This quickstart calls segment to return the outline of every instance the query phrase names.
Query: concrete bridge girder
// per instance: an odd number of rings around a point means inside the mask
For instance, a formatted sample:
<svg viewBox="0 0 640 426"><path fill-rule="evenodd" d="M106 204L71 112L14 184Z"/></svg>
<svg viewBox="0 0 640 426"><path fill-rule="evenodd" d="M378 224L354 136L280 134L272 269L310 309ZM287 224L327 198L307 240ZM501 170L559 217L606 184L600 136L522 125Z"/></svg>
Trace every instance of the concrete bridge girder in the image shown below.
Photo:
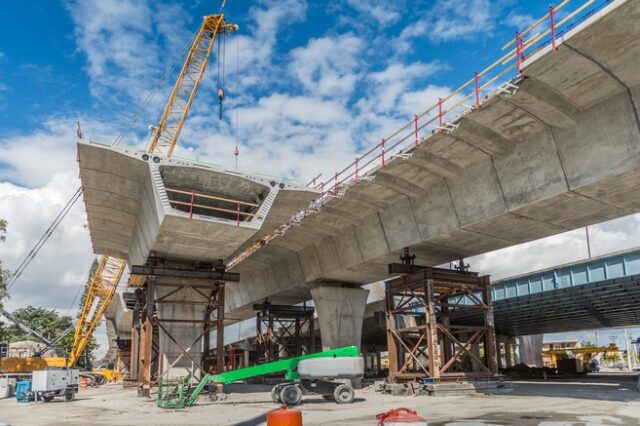
<svg viewBox="0 0 640 426"><path fill-rule="evenodd" d="M636 109L640 87L625 88L616 80L615 73L621 71L627 85L640 83L640 79L623 70L640 66L640 30L631 20L640 9L637 3L625 2L602 19L567 37L557 52L543 51L524 63L524 79L514 94L497 96L484 103L479 111L468 114L451 133L439 133L427 138L409 159L393 159L370 181L365 180L347 189L344 196L330 201L326 207L360 204L363 216L359 224L345 225L339 236L330 236L298 250L306 281L325 278L354 280L353 271L382 270L377 267L390 253L396 257L404 247L416 247L429 262L447 261L437 253L444 250L450 259L476 254L540 238L639 211L640 201L628 195L640 178L640 137ZM461 166L446 176L433 170L425 170L424 160L432 156ZM610 57L606 45L622 41L629 51L639 55L625 54L626 62ZM605 89L592 91L587 98L579 87L583 82L590 89L597 81ZM313 233L317 228L311 222L303 223L298 232ZM577 48L592 58L600 57L598 65L573 52ZM627 32L609 31L612 26L620 28L620 22L628 22ZM278 283L283 290L304 284L300 282ZM385 278L374 274L364 274L369 280ZM324 218L321 210L314 219L317 224ZM598 39L598 46L588 44Z"/></svg>

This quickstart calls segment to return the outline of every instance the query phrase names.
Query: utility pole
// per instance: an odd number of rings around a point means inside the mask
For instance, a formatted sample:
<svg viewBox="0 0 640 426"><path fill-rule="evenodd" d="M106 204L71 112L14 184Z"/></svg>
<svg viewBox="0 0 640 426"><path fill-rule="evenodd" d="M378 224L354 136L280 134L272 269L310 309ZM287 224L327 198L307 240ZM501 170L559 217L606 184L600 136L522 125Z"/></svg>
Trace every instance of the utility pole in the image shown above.
<svg viewBox="0 0 640 426"><path fill-rule="evenodd" d="M588 259L591 259L592 257L590 244L589 227L587 226L585 226L585 230L587 247L588 255Z"/></svg>

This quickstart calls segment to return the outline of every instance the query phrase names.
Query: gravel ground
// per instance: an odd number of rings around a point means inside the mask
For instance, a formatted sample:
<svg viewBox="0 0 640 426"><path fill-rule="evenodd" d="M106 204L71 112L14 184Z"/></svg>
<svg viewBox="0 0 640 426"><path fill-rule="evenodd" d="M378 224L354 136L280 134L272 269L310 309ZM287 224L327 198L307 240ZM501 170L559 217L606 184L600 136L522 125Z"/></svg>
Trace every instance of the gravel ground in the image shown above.
<svg viewBox="0 0 640 426"><path fill-rule="evenodd" d="M635 389L636 378L622 375L581 379L517 382L510 394L433 397L396 397L375 393L371 387L357 391L354 404L340 405L325 401L317 395L306 395L301 406L305 426L318 425L376 425L375 415L396 407L407 407L415 410L433 425L540 425L548 426L571 425L640 425L640 393ZM10 425L85 425L89 424L112 425L264 425L265 414L278 406L270 400L269 386L232 384L224 390L229 393L222 400L213 402L202 396L196 406L181 410L164 410L157 407L151 399L137 398L135 389L124 389L115 383L104 386L80 391L75 401L67 402L60 400L48 403L17 403L14 398L0 400L0 421Z"/></svg>

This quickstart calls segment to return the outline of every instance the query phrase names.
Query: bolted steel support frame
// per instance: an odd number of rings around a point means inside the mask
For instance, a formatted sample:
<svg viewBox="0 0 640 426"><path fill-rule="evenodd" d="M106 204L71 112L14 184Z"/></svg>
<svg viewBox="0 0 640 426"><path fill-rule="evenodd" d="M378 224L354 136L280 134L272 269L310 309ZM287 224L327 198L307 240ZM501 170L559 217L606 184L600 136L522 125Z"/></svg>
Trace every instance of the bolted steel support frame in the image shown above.
<svg viewBox="0 0 640 426"><path fill-rule="evenodd" d="M224 371L225 358L224 345L224 333L225 285L225 281L216 281L210 293L203 328L204 340L203 338L203 371L210 372L213 365L210 355L211 350L210 343L210 336L211 332L215 327L216 333L216 342L215 371L220 372Z"/></svg>
<svg viewBox="0 0 640 426"><path fill-rule="evenodd" d="M297 357L315 352L314 308L305 306L273 305L269 303L253 305L253 309L257 311L256 320L256 336L258 359L262 362L269 362L292 357Z"/></svg>
<svg viewBox="0 0 640 426"><path fill-rule="evenodd" d="M186 357L199 369L201 375L214 371L210 354L210 333L216 329L216 342L215 371L224 371L224 314L225 280L238 281L240 275L226 272L224 266L221 262L212 269L192 268L176 268L154 263L141 266L132 266L132 274L145 277L143 286L136 288L133 320L131 360L131 364L136 366L135 375L138 379L138 395L147 397L151 387L159 377L159 371L163 371L158 343L160 333L172 342L181 352L178 360ZM207 305L203 319L178 319L172 318L158 319L155 307L162 304L196 304ZM166 327L170 323L195 323L202 324L202 332L188 348L180 344ZM192 348L202 344L202 357L197 359L190 352ZM157 298L155 287L172 287L172 290ZM169 365L165 370L171 369Z"/></svg>
<svg viewBox="0 0 640 426"><path fill-rule="evenodd" d="M151 387L157 377L159 356L158 336L158 327L154 326L155 310L155 305L153 302L154 280L148 280L144 287L136 289L135 296L136 294L133 317L132 343L131 358L130 364L135 367L135 375L132 370L132 377L137 377L138 391L138 396L145 397L149 397Z"/></svg>
<svg viewBox="0 0 640 426"><path fill-rule="evenodd" d="M390 274L401 275L386 282L386 319L390 377L397 381L407 381L431 379L436 383L469 379L494 378L498 376L494 328L488 276L479 277L476 273L403 264L390 264ZM482 325L476 326L457 324L456 317L470 313L483 314Z"/></svg>

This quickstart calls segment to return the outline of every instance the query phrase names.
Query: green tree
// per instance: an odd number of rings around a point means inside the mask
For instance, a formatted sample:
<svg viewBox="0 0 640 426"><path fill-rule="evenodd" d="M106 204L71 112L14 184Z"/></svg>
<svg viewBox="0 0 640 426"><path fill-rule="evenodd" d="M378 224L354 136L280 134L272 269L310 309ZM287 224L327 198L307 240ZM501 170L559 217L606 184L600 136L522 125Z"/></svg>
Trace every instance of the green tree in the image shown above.
<svg viewBox="0 0 640 426"><path fill-rule="evenodd" d="M52 309L38 308L31 306L18 309L12 313L14 317L27 326L37 332L48 340L52 342L73 326L73 318L70 316L62 316ZM9 342L25 340L33 340L33 337L19 329L17 326L13 325L4 330ZM95 339L91 337L80 360L77 362L81 367L90 368L90 360L92 355L92 351L99 347ZM73 346L74 334L73 329L57 342L56 346L69 354Z"/></svg>
<svg viewBox="0 0 640 426"><path fill-rule="evenodd" d="M2 261L0 258L0 308L3 306L2 301L3 299L8 298L7 282L10 276L10 273L7 269L3 268ZM6 230L7 224L6 220L0 218L0 242L4 242L6 239Z"/></svg>

